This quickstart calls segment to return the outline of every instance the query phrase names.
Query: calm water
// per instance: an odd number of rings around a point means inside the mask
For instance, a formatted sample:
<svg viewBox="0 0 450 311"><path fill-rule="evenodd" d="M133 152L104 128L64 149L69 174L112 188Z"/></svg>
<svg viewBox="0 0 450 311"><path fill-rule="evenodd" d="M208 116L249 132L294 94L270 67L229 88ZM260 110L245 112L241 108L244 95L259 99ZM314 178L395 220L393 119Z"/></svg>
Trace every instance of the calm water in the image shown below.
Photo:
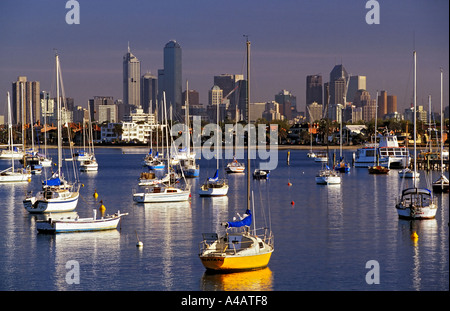
<svg viewBox="0 0 450 311"><path fill-rule="evenodd" d="M290 150L291 166L286 165L287 150L279 150L279 165L271 174L269 181L252 181L256 206L265 205L264 213L257 209L257 227L264 226L263 214L270 219L275 237L275 250L268 268L258 271L220 275L207 274L198 257L198 246L203 232L214 232L220 229L220 222L229 220L245 210L246 186L246 175L228 175L230 190L227 198L200 198L196 193L201 182L215 171L215 160L201 160L200 178L188 180L193 190L191 203L135 204L132 199L132 189L137 187L137 179L141 170L142 153L131 153L129 149L96 149L99 171L95 173L80 173L80 180L84 185L76 212L81 217L91 217L93 208L98 207L92 195L96 189L110 214L118 210L130 213L122 221L119 231L49 235L37 234L35 222L44 216L29 215L21 204L27 190L37 190L44 175L32 177L31 183L10 185L0 183L0 290L183 290L190 291L213 290L370 290L449 290L449 212L449 194L439 195L437 219L411 222L398 219L394 204L401 188L401 180L395 170L387 176L368 175L367 169L352 168L351 173L344 176L341 186L316 186L314 177L321 165L306 157L307 150ZM366 263L370 260L378 261L380 269L380 284L370 285L366 284ZM65 268L69 260L77 260L80 267L80 284L68 284L65 277L72 267ZM141 249L136 248L136 232L145 246ZM410 238L412 231L417 231L419 238L416 244ZM9 166L9 161L0 161L0 169ZM351 151L345 151L349 159ZM419 181L425 185L425 177Z"/></svg>

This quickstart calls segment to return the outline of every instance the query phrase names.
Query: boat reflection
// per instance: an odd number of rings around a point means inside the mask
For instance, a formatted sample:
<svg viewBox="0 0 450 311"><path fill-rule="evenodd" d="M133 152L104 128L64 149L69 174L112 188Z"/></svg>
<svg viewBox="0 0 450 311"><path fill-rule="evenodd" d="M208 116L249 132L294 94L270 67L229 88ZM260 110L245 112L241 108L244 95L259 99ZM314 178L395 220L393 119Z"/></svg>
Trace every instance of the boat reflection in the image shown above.
<svg viewBox="0 0 450 311"><path fill-rule="evenodd" d="M231 273L216 273L206 270L201 279L201 290L208 291L271 291L272 289L273 277L272 272L269 267L263 269L250 271Z"/></svg>

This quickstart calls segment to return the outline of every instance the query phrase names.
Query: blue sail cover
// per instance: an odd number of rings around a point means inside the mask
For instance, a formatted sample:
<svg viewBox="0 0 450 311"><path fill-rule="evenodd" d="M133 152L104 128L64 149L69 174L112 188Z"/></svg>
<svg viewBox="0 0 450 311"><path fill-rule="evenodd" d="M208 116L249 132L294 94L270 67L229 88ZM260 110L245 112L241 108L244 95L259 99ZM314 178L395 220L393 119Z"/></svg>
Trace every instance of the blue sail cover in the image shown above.
<svg viewBox="0 0 450 311"><path fill-rule="evenodd" d="M45 184L43 185L52 186L57 186L61 185L61 181L59 177L54 177L56 178L51 178L43 183Z"/></svg>
<svg viewBox="0 0 450 311"><path fill-rule="evenodd" d="M219 170L216 170L216 172L214 176L215 177L209 178L208 177L208 181L212 182L216 182L218 179Z"/></svg>
<svg viewBox="0 0 450 311"><path fill-rule="evenodd" d="M252 222L252 215L250 211L251 210L246 210L245 214L249 215L239 221L233 222L227 222L229 228L230 227L235 227L250 226Z"/></svg>

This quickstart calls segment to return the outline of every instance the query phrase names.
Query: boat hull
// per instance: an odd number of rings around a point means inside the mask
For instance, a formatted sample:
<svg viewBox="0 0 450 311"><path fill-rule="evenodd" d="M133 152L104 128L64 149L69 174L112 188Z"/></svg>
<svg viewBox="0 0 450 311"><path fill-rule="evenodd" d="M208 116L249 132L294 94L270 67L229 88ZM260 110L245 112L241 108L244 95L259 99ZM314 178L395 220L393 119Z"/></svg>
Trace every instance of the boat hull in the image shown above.
<svg viewBox="0 0 450 311"><path fill-rule="evenodd" d="M93 218L76 220L71 221L65 220L57 221L59 220L38 221L36 225L38 232L45 233L65 233L76 232L95 231L99 231L116 229L119 223L121 218L120 216L110 218L98 219L94 220Z"/></svg>
<svg viewBox="0 0 450 311"><path fill-rule="evenodd" d="M267 267L271 257L273 250L266 253L256 255L240 256L207 256L200 256L201 261L205 268L209 270L220 271L237 271L250 270L261 269Z"/></svg>
<svg viewBox="0 0 450 311"><path fill-rule="evenodd" d="M133 194L133 200L138 203L150 203L171 202L178 202L185 201L189 200L190 192L191 191L181 191L183 192L165 193L137 193Z"/></svg>
<svg viewBox="0 0 450 311"><path fill-rule="evenodd" d="M215 188L213 187L205 187L203 186L199 188L198 194L201 196L226 196L229 188L227 184L226 187Z"/></svg>
<svg viewBox="0 0 450 311"><path fill-rule="evenodd" d="M23 182L30 182L31 174L10 173L5 173L7 174L2 174L0 177L0 182L8 183Z"/></svg>
<svg viewBox="0 0 450 311"><path fill-rule="evenodd" d="M23 204L26 210L31 213L48 213L69 212L74 211L77 205L79 196L79 192L73 192L68 198L62 199L57 198L55 199L47 199L49 200L41 199L37 199L34 197L27 198L23 200Z"/></svg>
<svg viewBox="0 0 450 311"><path fill-rule="evenodd" d="M326 185L335 184L339 184L341 183L341 179L340 176L316 176L315 179L317 184Z"/></svg>
<svg viewBox="0 0 450 311"><path fill-rule="evenodd" d="M427 219L434 219L437 211L437 206L434 204L430 205L430 206L413 209L406 207L401 204L397 204L396 207L398 214L399 218L404 219L414 220Z"/></svg>

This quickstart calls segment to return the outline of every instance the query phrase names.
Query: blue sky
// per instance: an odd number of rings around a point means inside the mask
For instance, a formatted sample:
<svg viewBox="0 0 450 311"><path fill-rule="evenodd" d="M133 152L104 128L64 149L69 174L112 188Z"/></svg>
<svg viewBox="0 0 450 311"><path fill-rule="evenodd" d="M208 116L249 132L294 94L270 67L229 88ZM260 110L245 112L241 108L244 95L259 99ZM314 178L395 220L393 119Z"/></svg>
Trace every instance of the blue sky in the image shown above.
<svg viewBox="0 0 450 311"><path fill-rule="evenodd" d="M88 99L98 95L122 98L122 58L129 42L133 53L141 62L141 72L150 71L155 74L163 65L163 46L173 38L182 46L183 82L188 78L190 88L199 91L201 103L207 104L207 92L213 85L213 76L224 73L245 74L245 33L252 43L252 101L270 101L281 89L287 89L297 96L298 109L304 111L306 75L321 73L325 83L334 65L342 62L350 74L367 76L367 88L373 97L378 89L397 96L400 113L410 104L412 96L412 50L416 49L418 57L418 104L427 105L427 95L432 95L434 112L439 110L440 96L440 67L444 68L444 104L448 106L449 56L449 0L378 1L380 8L380 25L368 25L365 21L367 12L365 0L326 1L322 0L224 0L220 1L202 0L161 0L157 1L131 0L80 0L80 25L68 25L65 21L67 0L1 0L0 6L0 114L5 114L6 91L11 91L11 84L20 75L26 75L28 79L41 81L41 90L54 91L54 47L59 51L66 95L75 98L75 104L85 106Z"/></svg>

